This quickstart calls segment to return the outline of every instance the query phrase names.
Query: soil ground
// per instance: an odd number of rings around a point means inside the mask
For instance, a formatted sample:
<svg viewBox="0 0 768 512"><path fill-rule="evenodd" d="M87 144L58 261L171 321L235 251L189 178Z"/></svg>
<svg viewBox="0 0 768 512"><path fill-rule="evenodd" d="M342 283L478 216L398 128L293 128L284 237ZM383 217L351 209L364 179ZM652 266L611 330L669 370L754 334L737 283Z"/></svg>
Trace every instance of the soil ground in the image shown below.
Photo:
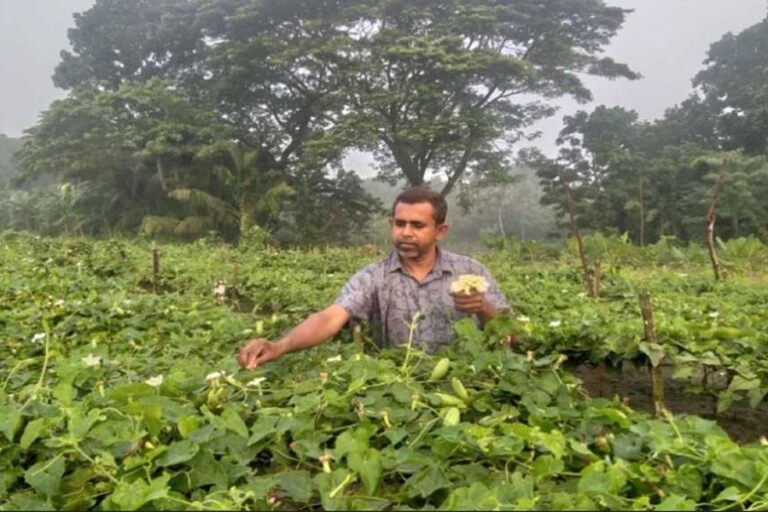
<svg viewBox="0 0 768 512"><path fill-rule="evenodd" d="M748 443L758 441L761 436L768 437L768 400L765 400L754 409L746 402L737 402L724 412L716 413L716 398L711 395L689 391L689 381L672 379L673 367L663 367L664 385L664 404L667 409L676 414L691 414L716 421L738 443ZM637 366L627 361L619 368L607 367L603 379L597 365L585 364L566 366L566 368L582 380L585 390L592 396L603 396L612 397L617 395L635 410L652 413L654 409L650 373L646 366Z"/></svg>

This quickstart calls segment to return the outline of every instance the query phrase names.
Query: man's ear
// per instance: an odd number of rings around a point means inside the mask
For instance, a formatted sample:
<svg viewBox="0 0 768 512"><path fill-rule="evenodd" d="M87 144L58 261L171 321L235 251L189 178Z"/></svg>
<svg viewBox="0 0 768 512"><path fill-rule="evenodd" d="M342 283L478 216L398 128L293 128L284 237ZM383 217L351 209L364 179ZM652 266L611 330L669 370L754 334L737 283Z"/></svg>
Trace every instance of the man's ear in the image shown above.
<svg viewBox="0 0 768 512"><path fill-rule="evenodd" d="M438 225L436 229L436 237L438 241L444 239L447 234L449 230L449 225L445 223Z"/></svg>

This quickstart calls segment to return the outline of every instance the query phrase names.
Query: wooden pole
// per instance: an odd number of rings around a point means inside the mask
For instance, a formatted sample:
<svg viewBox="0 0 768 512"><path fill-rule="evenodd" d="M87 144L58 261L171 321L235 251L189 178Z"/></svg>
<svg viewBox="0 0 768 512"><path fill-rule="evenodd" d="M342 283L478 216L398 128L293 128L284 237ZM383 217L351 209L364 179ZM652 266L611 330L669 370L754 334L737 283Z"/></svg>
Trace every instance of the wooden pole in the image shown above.
<svg viewBox="0 0 768 512"><path fill-rule="evenodd" d="M651 367L652 395L656 415L658 416L662 414L664 407L663 403L664 399L664 387L663 378L661 370L661 362L655 366L649 359L649 366ZM641 310L643 318L645 334L645 338L648 343L657 344L657 339L653 317L651 298L648 293L641 293L639 297Z"/></svg>
<svg viewBox="0 0 768 512"><path fill-rule="evenodd" d="M594 265L594 295L596 298L601 296L601 261L597 260Z"/></svg>
<svg viewBox="0 0 768 512"><path fill-rule="evenodd" d="M725 169L728 163L728 158L724 156L720 171L720 175L714 191L712 199L707 215L707 222L706 241L709 251L710 259L712 264L715 280L721 280L723 276L722 271L722 267L717 255L714 242L714 229L716 218L716 207L719 196L722 190L725 178Z"/></svg>
<svg viewBox="0 0 768 512"><path fill-rule="evenodd" d="M153 293L157 294L158 290L157 286L158 284L158 278L160 270L160 255L158 249L152 249L152 270L153 274L152 281L152 287Z"/></svg>
<svg viewBox="0 0 768 512"><path fill-rule="evenodd" d="M576 239L581 263L584 283L589 297L593 297L595 296L592 282L590 276L582 239L578 230L572 196L569 187L565 184L566 200L566 204L570 219L573 234Z"/></svg>

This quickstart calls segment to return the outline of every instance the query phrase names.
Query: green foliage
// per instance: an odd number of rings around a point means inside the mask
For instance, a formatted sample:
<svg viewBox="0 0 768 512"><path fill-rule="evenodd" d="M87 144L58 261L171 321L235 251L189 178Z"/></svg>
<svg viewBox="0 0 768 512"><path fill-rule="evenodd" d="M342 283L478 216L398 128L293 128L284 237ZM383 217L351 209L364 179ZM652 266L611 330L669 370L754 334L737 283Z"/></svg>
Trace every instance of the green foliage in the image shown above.
<svg viewBox="0 0 768 512"><path fill-rule="evenodd" d="M506 153L496 147L500 140L519 140L530 123L554 113L547 104L535 98L552 98L568 95L585 102L592 97L579 76L585 74L612 77L638 78L627 66L600 56L601 48L606 45L623 23L625 11L597 2L582 1L562 2L540 1L490 2L486 0L406 3L394 0L375 4L358 3L359 7L342 15L345 53L340 54L341 83L348 103L354 107L346 123L360 134L359 145L374 151L381 167L379 177L393 183L401 178L411 185L420 185L437 176L445 182L442 191L445 195L473 174L491 180L509 168Z"/></svg>
<svg viewBox="0 0 768 512"><path fill-rule="evenodd" d="M0 188L7 184L10 179L14 176L16 169L16 164L14 160L14 155L21 145L21 141L18 139L10 138L3 134L0 134Z"/></svg>
<svg viewBox="0 0 768 512"><path fill-rule="evenodd" d="M749 155L761 155L768 153L768 88L765 80L764 71L768 62L768 18L748 28L736 35L728 33L710 47L705 64L705 69L699 72L694 79L694 85L699 89L708 108L716 114L716 133L720 134L721 144L727 149L742 149Z"/></svg>
<svg viewBox="0 0 768 512"><path fill-rule="evenodd" d="M239 251L202 241L191 245L160 245L162 294L151 294L140 287L150 271L150 244L135 240L48 239L6 231L0 238L0 299L0 330L8 356L0 362L0 485L4 509L246 509L427 508L622 509L758 508L766 490L767 448L759 443L739 446L710 420L666 415L653 420L614 400L586 398L576 379L561 369L562 353L607 346L626 358L634 348L616 343L616 337L636 338L641 326L628 304L637 300L631 288L639 282L653 290L664 351L679 364L719 364L739 369L724 395L725 400L762 393L765 363L761 347L765 286L706 284L698 276L659 271L650 281L640 273L612 273L606 284L610 298L598 301L577 298L578 276L563 265L518 265L503 251L485 256L507 295L516 298L517 317L500 316L480 331L472 321L457 323L458 342L435 356L401 349L360 353L346 333L327 345L246 372L238 367L232 351L251 335L275 336L309 312L331 301L346 278L366 261L350 251L306 252ZM212 281L228 278L228 261L239 262L238 296L223 303L210 292ZM508 350L505 337L515 331L536 344L528 354ZM703 305L718 304L717 316ZM255 307L243 308L246 297Z"/></svg>

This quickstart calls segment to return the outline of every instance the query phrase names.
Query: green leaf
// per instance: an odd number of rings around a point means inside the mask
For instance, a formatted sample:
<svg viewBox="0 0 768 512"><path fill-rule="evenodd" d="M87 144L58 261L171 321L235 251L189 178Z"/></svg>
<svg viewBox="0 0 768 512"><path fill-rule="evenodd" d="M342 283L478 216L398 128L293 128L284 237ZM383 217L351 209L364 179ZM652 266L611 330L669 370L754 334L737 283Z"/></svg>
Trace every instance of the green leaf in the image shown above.
<svg viewBox="0 0 768 512"><path fill-rule="evenodd" d="M474 319L472 318L464 318L452 324L458 339L471 342L478 342L484 339L483 333L479 329Z"/></svg>
<svg viewBox="0 0 768 512"><path fill-rule="evenodd" d="M490 489L481 482L474 482L468 487L460 487L452 490L447 499L439 507L440 510L457 510L461 511L472 510L500 510L500 505L496 491Z"/></svg>
<svg viewBox="0 0 768 512"><path fill-rule="evenodd" d="M156 463L163 467L171 466L189 461L199 452L199 445L189 440L184 440L175 442L169 446L167 451L157 458Z"/></svg>
<svg viewBox="0 0 768 512"><path fill-rule="evenodd" d="M552 453L556 458L561 459L565 453L566 443L565 435L558 430L554 430L548 433L539 433L539 443Z"/></svg>
<svg viewBox="0 0 768 512"><path fill-rule="evenodd" d="M546 454L539 457L534 461L533 468L533 475L538 479L542 479L556 476L564 470L564 465L563 461L548 454Z"/></svg>
<svg viewBox="0 0 768 512"><path fill-rule="evenodd" d="M36 463L25 472L24 477L26 482L39 493L50 499L58 493L62 477L65 471L65 464L63 456L59 455L50 460L46 460Z"/></svg>
<svg viewBox="0 0 768 512"><path fill-rule="evenodd" d="M85 415L81 409L70 409L68 412L69 419L68 426L69 431L74 439L80 441L86 438L87 434L95 424L106 419L106 416L98 409L92 409Z"/></svg>
<svg viewBox="0 0 768 512"><path fill-rule="evenodd" d="M188 437L199 428L199 418L195 415L185 415L178 420L177 425L180 433L183 438L187 438Z"/></svg>
<svg viewBox="0 0 768 512"><path fill-rule="evenodd" d="M20 440L19 444L22 449L27 450L46 428L46 418L39 418L28 423Z"/></svg>
<svg viewBox="0 0 768 512"><path fill-rule="evenodd" d="M674 495L670 495L657 505L654 509L658 511L689 511L696 510L697 507L695 502L682 496Z"/></svg>
<svg viewBox="0 0 768 512"><path fill-rule="evenodd" d="M274 435L277 433L275 427L279 419L277 416L262 416L252 425L251 430L252 433L248 441L248 446L251 446L266 438Z"/></svg>
<svg viewBox="0 0 768 512"><path fill-rule="evenodd" d="M193 488L198 488L203 486L212 485L216 486L220 489L227 489L229 482L228 476L224 468L220 462L215 459L211 453L206 451L198 453L189 463L191 470L189 474L191 484Z"/></svg>
<svg viewBox="0 0 768 512"><path fill-rule="evenodd" d="M22 422L22 415L16 407L12 406L4 406L0 408L0 431L4 434L8 441L13 442L16 433L21 426Z"/></svg>
<svg viewBox="0 0 768 512"><path fill-rule="evenodd" d="M149 484L142 479L133 480L133 482L121 481L115 489L108 501L104 509L111 510L122 510L131 511L140 509L146 504L154 500L165 498L168 496L168 482L172 476L169 473L153 480Z"/></svg>
<svg viewBox="0 0 768 512"><path fill-rule="evenodd" d="M639 346L639 350L646 355L649 359L653 368L657 367L664 357L665 357L666 353L663 347L656 343L640 342Z"/></svg>
<svg viewBox="0 0 768 512"><path fill-rule="evenodd" d="M363 452L355 452L348 454L348 464L349 468L358 473L369 495L373 495L375 492L380 480L383 469L380 451L371 448Z"/></svg>
<svg viewBox="0 0 768 512"><path fill-rule="evenodd" d="M439 465L435 464L422 470L415 474L406 481L405 486L408 492L408 497L413 498L417 497L426 498L441 489L450 488L452 484L445 477Z"/></svg>
<svg viewBox="0 0 768 512"><path fill-rule="evenodd" d="M753 390L759 388L761 382L759 378L754 378L748 379L736 374L727 389L732 392L739 391L748 391Z"/></svg>
<svg viewBox="0 0 768 512"><path fill-rule="evenodd" d="M132 383L118 386L111 389L108 394L110 399L120 403L129 403L137 400L143 397L152 396L156 395L156 390L151 386L143 382L138 383Z"/></svg>
<svg viewBox="0 0 768 512"><path fill-rule="evenodd" d="M248 428L238 413L231 409L226 409L222 412L221 416L227 429L239 435L244 438L248 439L249 435Z"/></svg>
<svg viewBox="0 0 768 512"><path fill-rule="evenodd" d="M334 449L334 453L338 460L348 453L363 452L369 448L369 440L371 436L375 431L376 427L370 424L366 424L353 429L348 430L342 433L336 440Z"/></svg>
<svg viewBox="0 0 768 512"><path fill-rule="evenodd" d="M288 498L297 503L307 503L311 500L314 493L314 483L309 472L305 471L292 471L283 473L278 476L278 485L281 490L285 492Z"/></svg>

